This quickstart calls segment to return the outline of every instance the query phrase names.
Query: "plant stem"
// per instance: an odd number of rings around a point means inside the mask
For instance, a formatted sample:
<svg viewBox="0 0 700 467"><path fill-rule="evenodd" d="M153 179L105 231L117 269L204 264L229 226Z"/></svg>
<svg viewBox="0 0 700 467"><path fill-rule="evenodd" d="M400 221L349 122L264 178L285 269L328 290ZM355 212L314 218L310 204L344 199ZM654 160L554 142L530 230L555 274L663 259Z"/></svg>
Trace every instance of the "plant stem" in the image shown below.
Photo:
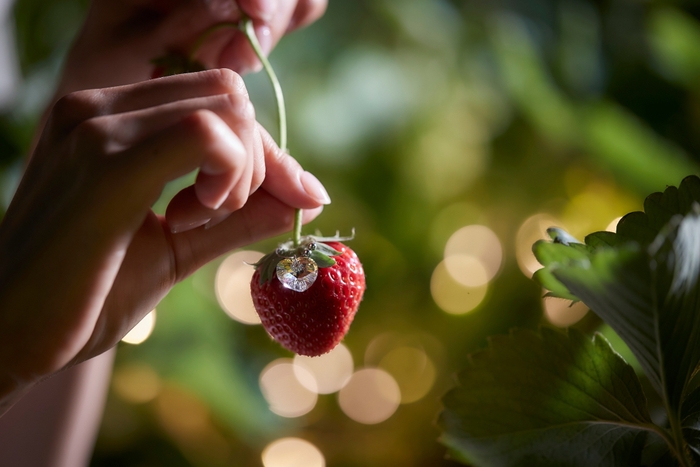
<svg viewBox="0 0 700 467"><path fill-rule="evenodd" d="M672 452L675 456L681 467L690 467L694 465L692 460L688 459L684 443L684 437L681 425L677 417L673 415L669 415L669 421L673 445L669 444ZM666 412L670 414L672 412Z"/></svg>
<svg viewBox="0 0 700 467"><path fill-rule="evenodd" d="M253 22L250 18L243 16L240 21L240 27L244 32L270 80L273 87L278 113L279 137L279 145L282 151L288 152L287 143L287 125L285 104L282 89L278 79L270 63L261 48L255 33ZM301 209L296 209L295 214L293 232L293 243L295 247L299 246L301 237L302 215Z"/></svg>
<svg viewBox="0 0 700 467"><path fill-rule="evenodd" d="M293 235L293 243L295 247L299 247L301 237L302 219L302 209L296 209L295 212L294 226Z"/></svg>
<svg viewBox="0 0 700 467"><path fill-rule="evenodd" d="M245 17L241 19L241 26L258 58L262 64L272 84L277 105L279 129L279 145L283 152L287 152L287 128L285 104L282 90L277 77L270 63L264 54L257 39L252 20L249 18Z"/></svg>

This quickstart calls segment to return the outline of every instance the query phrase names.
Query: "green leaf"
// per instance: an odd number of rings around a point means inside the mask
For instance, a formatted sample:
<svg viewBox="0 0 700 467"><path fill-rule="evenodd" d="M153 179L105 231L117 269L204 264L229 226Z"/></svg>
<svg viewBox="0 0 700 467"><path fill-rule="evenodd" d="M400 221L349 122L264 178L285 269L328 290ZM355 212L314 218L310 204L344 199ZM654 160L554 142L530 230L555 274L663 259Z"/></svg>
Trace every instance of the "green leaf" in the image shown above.
<svg viewBox="0 0 700 467"><path fill-rule="evenodd" d="M314 260L319 268L322 268L334 266L336 262L333 258L317 250L315 250L310 254L310 258Z"/></svg>
<svg viewBox="0 0 700 467"><path fill-rule="evenodd" d="M647 197L644 204L645 212L635 212L628 214L621 219L617 226L617 234L627 240L636 241L643 245L651 244L664 226L668 223L672 216L676 214L686 215L690 212L694 202L700 203L700 178L694 175L685 178L678 188L670 186L662 193L654 193Z"/></svg>
<svg viewBox="0 0 700 467"><path fill-rule="evenodd" d="M689 452L700 461L700 378L697 373L700 360L700 203L700 179L695 176L685 178L679 188L669 187L664 192L650 195L645 201L645 212L630 213L618 223L617 234L597 233L586 237L586 250L581 250L580 245L540 242L532 249L545 268L534 277L555 296L579 298L613 328L634 353L651 384L661 397L666 407L670 431L675 443L674 454L684 465L690 465Z"/></svg>
<svg viewBox="0 0 700 467"><path fill-rule="evenodd" d="M678 410L683 396L683 389L700 361L700 309L698 275L700 268L700 214L692 213L683 218L678 215L647 249L635 248L635 243L615 249L600 249L592 253L590 267L580 267L581 263L560 263L553 268L552 274L574 295L579 298L615 330L635 354L657 392L664 397L672 410Z"/></svg>
<svg viewBox="0 0 700 467"><path fill-rule="evenodd" d="M338 256L342 254L340 251L338 251L326 244L321 242L317 242L319 243L315 243L315 250L313 251L317 251L327 256Z"/></svg>
<svg viewBox="0 0 700 467"><path fill-rule="evenodd" d="M548 264L555 265L581 261L588 263L588 255L573 244L566 245L562 243L551 243L543 241L538 241L533 246L533 251L535 255L542 264ZM577 297L570 293L566 287L553 274L556 266L542 268L534 273L533 279L550 291L549 296L562 298L574 301L578 301Z"/></svg>
<svg viewBox="0 0 700 467"><path fill-rule="evenodd" d="M684 438L692 452L696 462L700 461L700 388L697 388L687 396L684 401L682 407L682 412L681 425Z"/></svg>
<svg viewBox="0 0 700 467"><path fill-rule="evenodd" d="M253 265L256 269L260 269L260 275L259 284L261 285L272 280L275 277L277 264L283 259L283 256L279 255L276 250L262 257L258 262Z"/></svg>
<svg viewBox="0 0 700 467"><path fill-rule="evenodd" d="M532 249L538 259L545 267L534 274L534 279L550 291L549 295L570 299L580 299L613 328L633 351L657 392L663 395L665 383L671 383L661 371L665 364L661 355L665 350L658 347L664 343L655 329L661 324L670 322L663 317L652 293L666 295L662 289L653 293L652 266L657 261L647 250L655 240L663 243L665 236L662 231L674 215L685 214L691 211L693 204L700 201L700 177L690 176L684 179L678 189L669 186L665 192L652 194L645 200L645 212L634 212L624 216L618 225L617 234L598 232L586 237L587 250L582 249L581 245L537 242ZM678 390L674 385L675 403L680 401Z"/></svg>
<svg viewBox="0 0 700 467"><path fill-rule="evenodd" d="M470 357L470 366L459 375L459 386L448 393L443 400L445 408L439 421L444 433L441 439L456 459L481 466L606 466L639 465L647 438L660 436L661 430L651 423L641 385L632 368L615 352L600 334L591 340L575 329L566 333L543 327L539 333L522 330L513 331L510 335L491 339L489 348Z"/></svg>
<svg viewBox="0 0 700 467"><path fill-rule="evenodd" d="M652 244L642 247L639 242L627 242L615 247L602 246L591 250L586 261L581 258L581 250L572 248L568 252L561 250L567 246L560 244L537 244L538 257L547 262L546 272L537 276L558 281L572 295L579 298L615 330L634 353L652 385L664 401L672 434L678 444L677 455L685 456L686 446L697 453L700 449L700 398L696 389L697 385L696 371L700 362L700 205L696 205L690 213L684 216L677 214L668 217L671 210L685 210L688 205L672 190L666 190L672 197L653 197L645 203L647 214L643 217L635 215L635 220L646 219L644 225L660 232ZM658 227L661 219L668 219L666 226Z"/></svg>

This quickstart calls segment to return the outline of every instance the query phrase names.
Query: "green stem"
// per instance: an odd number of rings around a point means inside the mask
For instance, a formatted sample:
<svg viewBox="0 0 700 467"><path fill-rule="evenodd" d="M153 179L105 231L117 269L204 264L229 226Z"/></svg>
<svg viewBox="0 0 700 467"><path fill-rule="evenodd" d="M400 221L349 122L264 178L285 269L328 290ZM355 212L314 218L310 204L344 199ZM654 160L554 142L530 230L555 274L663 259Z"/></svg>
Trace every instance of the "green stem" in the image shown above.
<svg viewBox="0 0 700 467"><path fill-rule="evenodd" d="M276 75L270 63L264 54L257 39L252 20L249 18L245 17L241 19L241 26L258 58L262 64L272 84L277 105L279 129L279 145L283 152L288 152L287 143L287 126L285 105L284 98L280 84Z"/></svg>
<svg viewBox="0 0 700 467"><path fill-rule="evenodd" d="M261 48L258 40L256 36L253 23L251 19L244 16L241 20L240 26L247 37L251 45L262 65L272 84L277 105L279 130L279 145L283 152L288 152L287 143L287 127L286 112L284 98L279 81L270 63ZM296 209L293 230L293 242L295 247L300 245L301 235L302 213L301 209Z"/></svg>
<svg viewBox="0 0 700 467"><path fill-rule="evenodd" d="M293 243L295 247L299 247L301 237L302 221L302 209L296 209L295 212L294 226L293 235Z"/></svg>

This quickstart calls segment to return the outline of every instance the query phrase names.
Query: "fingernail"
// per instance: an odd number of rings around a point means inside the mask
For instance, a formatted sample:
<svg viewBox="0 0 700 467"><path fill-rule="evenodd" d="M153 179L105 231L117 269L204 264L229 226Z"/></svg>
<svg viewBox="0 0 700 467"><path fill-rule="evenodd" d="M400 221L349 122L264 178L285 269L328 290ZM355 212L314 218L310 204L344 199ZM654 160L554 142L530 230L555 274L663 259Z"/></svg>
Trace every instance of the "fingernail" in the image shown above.
<svg viewBox="0 0 700 467"><path fill-rule="evenodd" d="M196 221L190 221L182 223L176 223L178 222L173 223L169 222L170 230L172 234L175 234L187 231L199 227L208 223L212 219L208 218L207 219L203 219Z"/></svg>
<svg viewBox="0 0 700 467"><path fill-rule="evenodd" d="M322 184L314 175L306 171L302 173L300 179L301 183L308 195L321 204L327 205L331 203L331 200L326 190Z"/></svg>
<svg viewBox="0 0 700 467"><path fill-rule="evenodd" d="M226 214L219 216L214 217L205 224L204 229L206 230L210 229L226 220L229 216L230 218L231 213L226 213Z"/></svg>

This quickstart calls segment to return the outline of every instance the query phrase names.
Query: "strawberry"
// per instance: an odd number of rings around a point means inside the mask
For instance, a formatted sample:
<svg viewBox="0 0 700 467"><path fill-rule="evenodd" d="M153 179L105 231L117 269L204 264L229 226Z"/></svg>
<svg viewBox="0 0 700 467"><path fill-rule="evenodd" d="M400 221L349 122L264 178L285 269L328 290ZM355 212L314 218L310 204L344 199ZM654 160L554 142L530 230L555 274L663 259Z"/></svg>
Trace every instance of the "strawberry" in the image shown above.
<svg viewBox="0 0 700 467"><path fill-rule="evenodd" d="M290 243L281 246L274 252L267 255L254 265L256 269L251 282L251 294L255 308L267 332L286 349L301 355L316 356L329 352L343 339L357 311L365 289L365 278L363 268L357 256L350 248L336 240L345 240L337 237L325 239L309 236L302 239L298 248L292 248Z"/></svg>

